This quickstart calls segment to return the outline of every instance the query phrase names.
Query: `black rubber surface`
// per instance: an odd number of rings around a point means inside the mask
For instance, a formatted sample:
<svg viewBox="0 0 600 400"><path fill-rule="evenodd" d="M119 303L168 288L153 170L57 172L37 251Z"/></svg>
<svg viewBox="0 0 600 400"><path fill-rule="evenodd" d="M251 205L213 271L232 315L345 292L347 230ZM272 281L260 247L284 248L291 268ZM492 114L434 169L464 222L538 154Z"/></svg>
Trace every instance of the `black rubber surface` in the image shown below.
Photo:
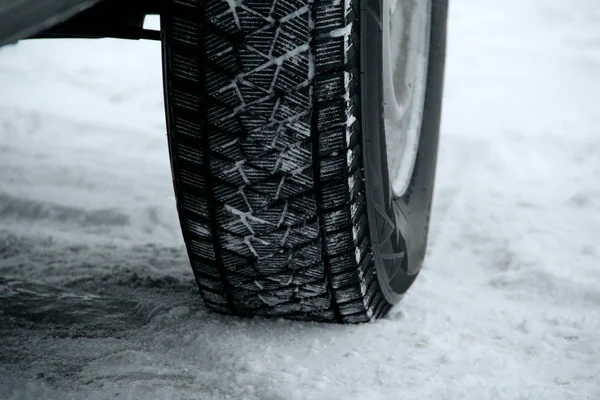
<svg viewBox="0 0 600 400"><path fill-rule="evenodd" d="M420 153L410 195L400 201L390 201L386 165L381 116L381 46L375 47L381 39L379 3L363 1L253 0L230 2L223 0L170 0L162 19L166 102L171 159L181 224L194 273L206 304L215 311L245 315L261 315L352 323L363 322L385 315L414 279L424 255L435 164L443 66L430 66L429 75L441 73L431 81L440 86L427 97L428 132L422 140L429 140ZM398 211L419 214L400 221ZM417 233L416 240L405 240L404 229L410 234Z"/></svg>
<svg viewBox="0 0 600 400"><path fill-rule="evenodd" d="M361 35L363 46L361 62L362 115L364 162L369 221L374 259L381 286L386 298L393 304L398 302L414 281L422 266L426 251L438 149L445 61L448 0L432 0L432 22L424 113L418 152L412 178L404 197L393 198L387 170L387 157L383 116L382 58L381 54L382 42L380 0L364 1L361 13Z"/></svg>

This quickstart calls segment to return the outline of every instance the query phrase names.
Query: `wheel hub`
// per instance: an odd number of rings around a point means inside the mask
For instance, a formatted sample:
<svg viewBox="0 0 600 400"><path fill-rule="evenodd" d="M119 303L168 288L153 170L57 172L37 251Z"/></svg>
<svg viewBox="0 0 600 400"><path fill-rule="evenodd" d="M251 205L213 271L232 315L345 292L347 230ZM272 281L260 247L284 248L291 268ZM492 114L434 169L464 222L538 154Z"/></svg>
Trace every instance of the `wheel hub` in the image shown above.
<svg viewBox="0 0 600 400"><path fill-rule="evenodd" d="M383 25L383 68L384 90L384 113L388 170L394 197L401 197L407 190L413 171L418 151L424 105L429 51L429 40L431 24L431 0L384 0Z"/></svg>

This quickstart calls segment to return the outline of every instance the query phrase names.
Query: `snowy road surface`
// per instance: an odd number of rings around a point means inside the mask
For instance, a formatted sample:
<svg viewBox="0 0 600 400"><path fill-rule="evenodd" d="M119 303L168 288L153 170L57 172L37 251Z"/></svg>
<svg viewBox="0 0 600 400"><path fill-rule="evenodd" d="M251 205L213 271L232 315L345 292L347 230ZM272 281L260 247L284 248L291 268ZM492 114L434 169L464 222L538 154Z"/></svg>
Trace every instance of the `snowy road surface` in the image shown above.
<svg viewBox="0 0 600 400"><path fill-rule="evenodd" d="M31 42L0 49L0 399L320 399L397 400L413 399L600 400L600 9L596 0L451 0L449 50L441 150L429 255L421 277L408 295L386 320L364 326L340 326L270 320L242 320L207 313L197 294L179 233L169 171L162 104L159 44L111 41Z"/></svg>

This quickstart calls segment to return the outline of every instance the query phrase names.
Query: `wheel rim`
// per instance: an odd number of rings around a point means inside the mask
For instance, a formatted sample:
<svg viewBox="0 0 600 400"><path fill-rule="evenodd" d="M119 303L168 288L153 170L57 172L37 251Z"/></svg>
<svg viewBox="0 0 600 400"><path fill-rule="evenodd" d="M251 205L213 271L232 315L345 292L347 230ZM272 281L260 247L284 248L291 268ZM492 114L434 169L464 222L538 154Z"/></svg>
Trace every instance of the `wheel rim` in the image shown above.
<svg viewBox="0 0 600 400"><path fill-rule="evenodd" d="M409 185L417 157L425 98L431 24L431 0L383 0L383 69L384 91L384 115L388 171L394 197L400 197L405 194Z"/></svg>

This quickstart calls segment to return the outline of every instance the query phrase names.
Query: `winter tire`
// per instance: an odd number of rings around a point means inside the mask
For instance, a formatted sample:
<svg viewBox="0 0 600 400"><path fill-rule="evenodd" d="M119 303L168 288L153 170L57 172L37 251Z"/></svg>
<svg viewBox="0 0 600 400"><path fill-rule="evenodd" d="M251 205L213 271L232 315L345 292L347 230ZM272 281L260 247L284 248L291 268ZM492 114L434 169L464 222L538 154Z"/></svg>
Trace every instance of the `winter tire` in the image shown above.
<svg viewBox="0 0 600 400"><path fill-rule="evenodd" d="M447 0L170 0L161 18L168 138L177 204L184 238L201 295L210 310L239 315L257 315L351 323L364 322L384 316L409 288L420 270L425 255L437 153L444 66Z"/></svg>

